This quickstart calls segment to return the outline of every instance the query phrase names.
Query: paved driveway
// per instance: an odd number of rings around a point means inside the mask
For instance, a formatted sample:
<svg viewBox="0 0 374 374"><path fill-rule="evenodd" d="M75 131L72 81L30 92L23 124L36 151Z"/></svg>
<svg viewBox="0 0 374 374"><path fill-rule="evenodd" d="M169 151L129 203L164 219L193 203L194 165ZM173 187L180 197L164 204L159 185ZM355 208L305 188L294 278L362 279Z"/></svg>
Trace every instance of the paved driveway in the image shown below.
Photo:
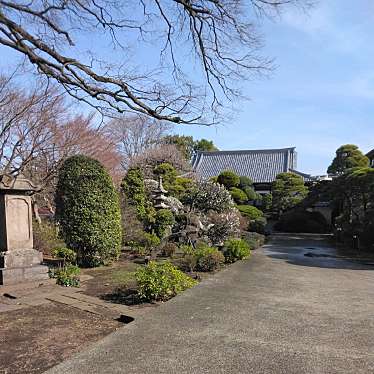
<svg viewBox="0 0 374 374"><path fill-rule="evenodd" d="M72 359L52 369L49 373L101 373L153 373L194 373L199 374L212 373L267 373L271 374L334 373L374 374L374 265L354 262L334 258L335 252L319 237L278 236L262 249L257 251L249 261L237 263L114 333Z"/></svg>

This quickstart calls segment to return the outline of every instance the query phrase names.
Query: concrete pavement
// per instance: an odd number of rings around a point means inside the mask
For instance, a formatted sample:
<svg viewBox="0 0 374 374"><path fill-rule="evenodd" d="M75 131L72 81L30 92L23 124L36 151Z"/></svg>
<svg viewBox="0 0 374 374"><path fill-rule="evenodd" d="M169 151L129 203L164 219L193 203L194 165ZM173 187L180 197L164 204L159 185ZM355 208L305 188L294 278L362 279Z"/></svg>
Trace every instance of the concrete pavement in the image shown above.
<svg viewBox="0 0 374 374"><path fill-rule="evenodd" d="M275 236L269 244L255 253L250 260L237 263L138 319L75 356L48 371L49 374L77 373L81 374L130 373L142 374L171 373L217 374L222 373L295 374L374 373L374 266L335 258L336 252L318 236Z"/></svg>

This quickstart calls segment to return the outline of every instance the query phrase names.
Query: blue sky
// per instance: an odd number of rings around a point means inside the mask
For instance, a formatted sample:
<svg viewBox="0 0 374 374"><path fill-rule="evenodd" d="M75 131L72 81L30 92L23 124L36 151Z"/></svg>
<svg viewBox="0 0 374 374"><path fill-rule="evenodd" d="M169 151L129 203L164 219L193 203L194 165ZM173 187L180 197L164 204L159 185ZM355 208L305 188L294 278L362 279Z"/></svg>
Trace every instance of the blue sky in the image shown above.
<svg viewBox="0 0 374 374"><path fill-rule="evenodd" d="M296 146L298 153L298 170L314 174L324 174L334 155L336 148L342 144L351 143L357 144L364 152L374 148L374 133L373 128L374 110L374 4L370 1L361 0L354 3L349 0L322 1L307 14L295 9L288 10L279 20L264 22L262 31L266 41L265 54L276 59L277 68L271 78L247 83L243 92L250 97L252 101L239 103L241 110L231 124L212 128L178 128L177 132L212 139L220 149L249 149Z"/></svg>
<svg viewBox="0 0 374 374"><path fill-rule="evenodd" d="M261 30L266 43L263 54L269 57L275 58L276 69L270 78L245 83L243 93L252 100L234 103L238 113L230 123L209 128L194 126L189 127L181 126L176 127L175 132L200 138L204 137L212 140L221 150L272 148L295 146L298 152L298 170L314 174L324 174L334 155L336 148L342 144L350 143L357 144L364 152L374 148L373 119L374 115L374 3L370 0L360 0L354 3L350 0L322 0L313 9L306 13L294 8L288 8L279 19L263 21ZM0 47L0 66L6 66L13 58L13 54ZM98 40L86 37L87 49L89 44L98 44ZM100 52L107 54L107 50L102 44ZM110 56L116 59L122 57L118 54Z"/></svg>

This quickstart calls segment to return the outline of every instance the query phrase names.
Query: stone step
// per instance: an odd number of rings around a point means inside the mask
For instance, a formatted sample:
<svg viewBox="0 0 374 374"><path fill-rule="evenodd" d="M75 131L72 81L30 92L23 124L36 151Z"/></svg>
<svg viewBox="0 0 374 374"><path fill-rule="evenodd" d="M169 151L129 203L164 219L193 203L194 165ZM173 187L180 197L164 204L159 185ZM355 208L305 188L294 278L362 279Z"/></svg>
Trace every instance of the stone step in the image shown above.
<svg viewBox="0 0 374 374"><path fill-rule="evenodd" d="M11 297L19 298L33 296L37 296L42 295L49 292L55 288L56 280L51 278L41 280L29 281L12 285L2 286L0 288L0 296L6 294L13 296Z"/></svg>
<svg viewBox="0 0 374 374"><path fill-rule="evenodd" d="M65 294L61 293L55 293L48 295L46 295L46 299L55 302L63 304L88 312L99 315L103 317L113 319L120 320L126 323L131 322L134 318L128 315L130 311L131 312L127 306L109 303L103 300L76 292L71 294L70 294L68 290Z"/></svg>
<svg viewBox="0 0 374 374"><path fill-rule="evenodd" d="M48 267L44 265L34 265L29 267L11 268L0 268L0 285L10 285L20 283L24 283L28 281L40 281L49 279L48 271Z"/></svg>
<svg viewBox="0 0 374 374"><path fill-rule="evenodd" d="M43 254L35 249L18 249L7 252L3 253L0 257L0 268L13 268L28 267L38 265L40 265L43 260Z"/></svg>

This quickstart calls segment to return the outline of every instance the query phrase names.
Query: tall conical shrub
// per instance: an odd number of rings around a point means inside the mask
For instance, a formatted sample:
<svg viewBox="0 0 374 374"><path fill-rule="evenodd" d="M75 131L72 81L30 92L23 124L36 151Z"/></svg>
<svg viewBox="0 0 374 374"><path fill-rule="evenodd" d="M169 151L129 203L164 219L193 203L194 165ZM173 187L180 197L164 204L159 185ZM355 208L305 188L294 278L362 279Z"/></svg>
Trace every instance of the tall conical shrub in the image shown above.
<svg viewBox="0 0 374 374"><path fill-rule="evenodd" d="M98 161L81 155L68 158L63 164L59 172L55 199L56 205L56 218L61 228L61 232L66 245L77 252L77 260L80 265L90 267L108 263L113 260L118 259L121 247L121 220L119 200L119 196L107 171Z"/></svg>

